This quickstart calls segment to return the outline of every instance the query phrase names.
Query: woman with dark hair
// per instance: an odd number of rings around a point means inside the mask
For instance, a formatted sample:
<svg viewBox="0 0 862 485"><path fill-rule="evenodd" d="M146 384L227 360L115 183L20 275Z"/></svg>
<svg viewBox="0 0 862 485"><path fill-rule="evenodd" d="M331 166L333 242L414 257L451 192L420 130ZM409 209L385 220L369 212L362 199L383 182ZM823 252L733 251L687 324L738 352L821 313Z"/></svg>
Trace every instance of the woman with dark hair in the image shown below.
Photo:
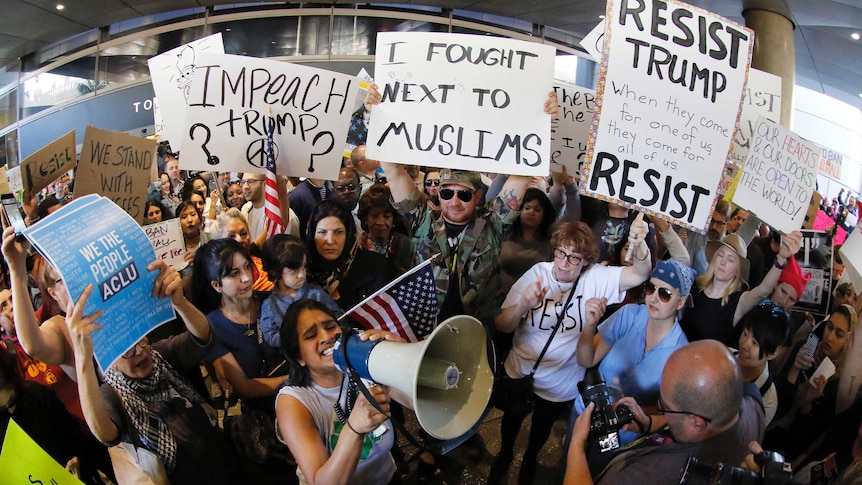
<svg viewBox="0 0 862 485"><path fill-rule="evenodd" d="M338 303L341 308L346 311L387 284L396 276L383 255L364 249L357 241L353 216L338 203L328 200L319 204L312 213L308 223L308 232L306 236L306 245L308 249L308 272L312 281L323 287Z"/></svg>
<svg viewBox="0 0 862 485"><path fill-rule="evenodd" d="M144 213L145 217L144 223L146 224L162 222L162 221L174 218L173 213L160 202L156 200L148 200L145 205L145 209Z"/></svg>
<svg viewBox="0 0 862 485"><path fill-rule="evenodd" d="M167 173L162 172L158 175L161 181L161 186L159 194L159 199L161 203L172 211L175 211L179 203L181 202L179 198L174 195L173 184L170 177Z"/></svg>
<svg viewBox="0 0 862 485"><path fill-rule="evenodd" d="M360 244L364 249L384 255L389 262L394 266L394 273L398 275L402 274L413 267L413 255L410 248L409 230L403 217L391 206L391 190L383 184L374 184L360 197L357 217L364 232Z"/></svg>
<svg viewBox="0 0 862 485"><path fill-rule="evenodd" d="M281 388L276 399L277 424L283 441L290 449L298 465L297 475L301 484L341 485L346 484L387 484L395 474L395 464L390 452L395 440L393 431L379 435L372 432L388 420L390 401L388 386L373 386L369 390L381 412L362 395L351 391L348 378L333 364L334 345L341 335L341 329L333 316L324 304L315 300L305 299L292 304L285 314L280 332L282 350L290 367L288 384ZM359 334L363 340L377 340L402 341L399 337L389 332L371 330Z"/></svg>
<svg viewBox="0 0 862 485"><path fill-rule="evenodd" d="M245 216L238 209L232 208L223 213L218 217L215 231L212 235L213 239L227 238L232 239L240 243L248 253L253 264L254 280L253 290L266 292L273 290L274 285L273 281L269 279L263 265L261 249L252 241L249 225Z"/></svg>
<svg viewBox="0 0 862 485"><path fill-rule="evenodd" d="M503 290L507 293L513 283L535 264L539 262L550 261L553 257L553 248L551 244L551 227L557 218L557 213L548 197L542 190L535 188L527 188L521 204L519 217L515 219L503 242L500 255Z"/></svg>

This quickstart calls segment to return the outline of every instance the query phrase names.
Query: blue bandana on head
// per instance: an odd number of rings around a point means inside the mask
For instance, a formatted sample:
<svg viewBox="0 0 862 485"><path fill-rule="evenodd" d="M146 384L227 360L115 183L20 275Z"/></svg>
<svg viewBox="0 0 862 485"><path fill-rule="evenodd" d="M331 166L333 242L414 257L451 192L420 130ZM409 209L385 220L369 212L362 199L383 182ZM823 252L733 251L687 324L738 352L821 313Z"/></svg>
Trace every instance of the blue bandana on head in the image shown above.
<svg viewBox="0 0 862 485"><path fill-rule="evenodd" d="M676 289L684 297L688 296L697 273L691 268L673 260L664 260L658 262L651 276L667 283Z"/></svg>

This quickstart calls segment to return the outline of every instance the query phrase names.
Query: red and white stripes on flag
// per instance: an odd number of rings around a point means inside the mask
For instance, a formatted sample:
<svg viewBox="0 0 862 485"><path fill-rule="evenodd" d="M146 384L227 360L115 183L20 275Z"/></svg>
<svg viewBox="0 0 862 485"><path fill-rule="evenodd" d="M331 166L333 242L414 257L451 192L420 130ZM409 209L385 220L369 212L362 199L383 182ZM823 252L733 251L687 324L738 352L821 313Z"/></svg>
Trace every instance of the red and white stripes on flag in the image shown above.
<svg viewBox="0 0 862 485"><path fill-rule="evenodd" d="M269 116L267 135L266 160L265 199L264 211L266 220L265 225L266 238L269 238L276 234L284 233L285 225L282 218L278 193L278 180L275 169L275 149L273 139L273 134L275 127L275 119Z"/></svg>

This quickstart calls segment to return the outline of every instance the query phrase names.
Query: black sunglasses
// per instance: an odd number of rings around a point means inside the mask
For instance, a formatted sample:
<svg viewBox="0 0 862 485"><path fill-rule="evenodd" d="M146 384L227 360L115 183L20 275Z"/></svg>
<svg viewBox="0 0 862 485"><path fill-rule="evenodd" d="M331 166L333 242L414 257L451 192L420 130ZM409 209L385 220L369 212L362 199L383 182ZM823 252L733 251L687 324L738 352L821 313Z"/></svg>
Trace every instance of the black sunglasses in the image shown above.
<svg viewBox="0 0 862 485"><path fill-rule="evenodd" d="M698 417L702 419L707 423L711 423L712 419L696 413L685 411L681 411L671 410L666 407L666 404L660 396L657 403L656 410L659 414L685 414L694 416Z"/></svg>
<svg viewBox="0 0 862 485"><path fill-rule="evenodd" d="M357 188L357 184L352 184L344 185L339 185L334 187L335 191L340 192L352 192Z"/></svg>
<svg viewBox="0 0 862 485"><path fill-rule="evenodd" d="M469 202L473 199L474 192L469 190L456 190L448 188L444 188L439 191L439 197L443 200L450 200L453 196L457 194L458 198L463 202Z"/></svg>
<svg viewBox="0 0 862 485"><path fill-rule="evenodd" d="M425 180L425 186L439 186L440 184L440 179L429 179Z"/></svg>
<svg viewBox="0 0 862 485"><path fill-rule="evenodd" d="M664 287L657 288L651 281L644 282L644 290L647 295L651 295L658 290L659 300L666 303L670 301L673 296L673 292L669 289Z"/></svg>

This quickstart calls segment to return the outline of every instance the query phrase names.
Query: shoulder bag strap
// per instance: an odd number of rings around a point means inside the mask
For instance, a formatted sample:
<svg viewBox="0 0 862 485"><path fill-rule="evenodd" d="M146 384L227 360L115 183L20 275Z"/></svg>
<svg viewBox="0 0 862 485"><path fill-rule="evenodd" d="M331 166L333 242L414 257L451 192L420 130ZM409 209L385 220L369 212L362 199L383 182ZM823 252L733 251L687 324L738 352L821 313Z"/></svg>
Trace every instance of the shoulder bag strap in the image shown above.
<svg viewBox="0 0 862 485"><path fill-rule="evenodd" d="M565 316L568 307L576 290L581 275L579 274L571 289L568 297L558 318L558 320L552 331L552 332L547 341L530 373L530 377L533 377L539 365L547 351L551 342L561 325L563 317Z"/></svg>

